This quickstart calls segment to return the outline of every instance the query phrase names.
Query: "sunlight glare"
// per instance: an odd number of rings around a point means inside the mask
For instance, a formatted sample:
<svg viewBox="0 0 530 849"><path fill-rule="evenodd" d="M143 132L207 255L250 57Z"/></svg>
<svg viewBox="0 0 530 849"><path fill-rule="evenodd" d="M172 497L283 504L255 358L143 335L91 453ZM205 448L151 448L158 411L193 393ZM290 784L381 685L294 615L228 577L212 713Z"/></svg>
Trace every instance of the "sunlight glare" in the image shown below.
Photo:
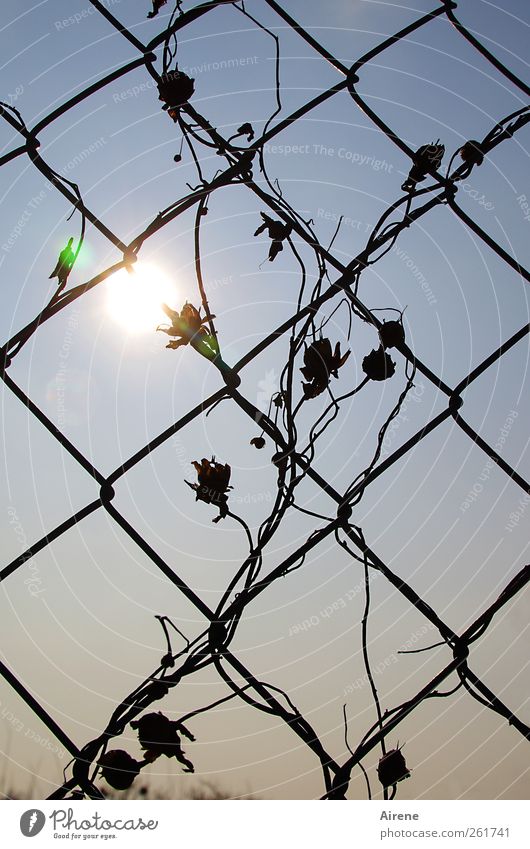
<svg viewBox="0 0 530 849"><path fill-rule="evenodd" d="M137 262L133 267L132 273L122 268L108 280L107 309L110 316L131 334L145 333L156 330L157 325L167 322L167 318L161 308L163 302L175 307L177 292L176 287L169 277L157 265Z"/></svg>

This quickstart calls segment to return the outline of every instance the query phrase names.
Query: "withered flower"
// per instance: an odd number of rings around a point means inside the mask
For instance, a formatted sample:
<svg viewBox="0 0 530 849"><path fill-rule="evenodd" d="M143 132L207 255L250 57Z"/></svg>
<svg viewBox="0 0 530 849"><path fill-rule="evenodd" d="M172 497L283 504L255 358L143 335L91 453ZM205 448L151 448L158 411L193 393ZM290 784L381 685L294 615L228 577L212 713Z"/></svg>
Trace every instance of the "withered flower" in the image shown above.
<svg viewBox="0 0 530 849"><path fill-rule="evenodd" d="M250 444L254 446L257 449L261 449L265 446L266 442L264 438L261 436L257 436L259 437L255 437L250 440Z"/></svg>
<svg viewBox="0 0 530 849"><path fill-rule="evenodd" d="M414 155L414 159L413 164L407 179L402 185L402 191L411 192L415 190L417 184L425 179L429 172L438 169L441 164L445 150L445 146L439 143L439 138L437 142L421 146Z"/></svg>
<svg viewBox="0 0 530 849"><path fill-rule="evenodd" d="M334 351L332 351L330 340L326 338L319 338L304 349L304 366L300 369L307 383L302 383L305 399L315 398L328 387L331 376L338 378L338 369L342 367L350 355L350 350L341 356L340 342L336 343Z"/></svg>
<svg viewBox="0 0 530 849"><path fill-rule="evenodd" d="M160 8L166 4L168 0L152 0L152 7L153 7L152 11L147 14L147 18L152 18L156 16L160 10Z"/></svg>
<svg viewBox="0 0 530 849"><path fill-rule="evenodd" d="M205 458L200 462L192 461L197 472L198 483L185 482L196 492L196 500L200 500L208 504L212 503L218 506L220 515L212 521L216 523L228 514L228 500L227 491L233 488L229 485L231 470L230 465L216 462L213 456L211 461Z"/></svg>
<svg viewBox="0 0 530 849"><path fill-rule="evenodd" d="M198 310L191 304L186 301L180 313L172 309L167 304L162 304L162 308L171 321L171 327L158 326L155 330L164 332L168 335L179 338L170 342L166 347L172 349L176 349L191 342L200 352L211 359L218 353L218 347L215 339L204 326L208 319L200 315L200 309Z"/></svg>
<svg viewBox="0 0 530 849"><path fill-rule="evenodd" d="M160 712L143 715L139 720L131 722L131 728L138 730L138 738L142 749L146 751L146 759L153 760L162 755L169 757L175 757L184 767L183 772L194 772L194 765L186 758L181 746L179 731L191 740L195 739L179 721L172 721Z"/></svg>
<svg viewBox="0 0 530 849"><path fill-rule="evenodd" d="M385 351L382 345L378 348L371 351L362 361L362 368L365 373L371 380L382 381L393 376L395 372L395 364L390 357Z"/></svg>
<svg viewBox="0 0 530 849"><path fill-rule="evenodd" d="M159 100L164 102L162 109L167 111L170 117L176 122L178 118L178 112L179 108L186 104L194 92L194 79L189 77L185 73L175 70L163 74L158 84Z"/></svg>
<svg viewBox="0 0 530 849"><path fill-rule="evenodd" d="M131 787L134 780L140 772L140 763L133 758L126 751L118 749L109 751L102 755L99 760L98 764L101 769L103 777L110 786L118 790L125 790Z"/></svg>
<svg viewBox="0 0 530 849"><path fill-rule="evenodd" d="M260 213L264 223L259 226L253 236L257 236L266 231L269 237L272 241L269 249L268 260L272 262L275 258L283 249L283 241L288 238L292 230L292 225L288 223L270 218L265 212Z"/></svg>
<svg viewBox="0 0 530 849"><path fill-rule="evenodd" d="M410 776L410 772L406 765L405 759L400 748L389 750L380 760L377 769L379 779L384 788L388 788Z"/></svg>
<svg viewBox="0 0 530 849"><path fill-rule="evenodd" d="M382 346L386 349L394 347L398 347L405 342L405 333L403 325L401 321L391 320L393 321L384 321L382 325L379 329L379 334Z"/></svg>

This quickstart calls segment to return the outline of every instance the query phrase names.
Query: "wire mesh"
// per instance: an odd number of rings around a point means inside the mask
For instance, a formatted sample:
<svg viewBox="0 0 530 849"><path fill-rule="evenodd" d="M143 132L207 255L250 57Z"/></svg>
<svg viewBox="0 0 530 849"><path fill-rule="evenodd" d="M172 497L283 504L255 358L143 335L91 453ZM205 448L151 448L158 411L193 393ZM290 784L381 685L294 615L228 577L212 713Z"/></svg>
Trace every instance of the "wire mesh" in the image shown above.
<svg viewBox="0 0 530 849"><path fill-rule="evenodd" d="M276 108L257 139L251 124L243 124L236 134L226 139L193 105L193 81L177 68L177 39L188 25L227 5L261 29L258 6L214 0L184 11L178 1L165 28L145 45L99 0L92 0L95 10L138 51L138 57L92 83L29 128L17 108L2 102L0 115L21 137L20 145L0 157L0 166L25 156L69 202L82 223L76 249L70 244L55 269L60 285L45 308L1 347L3 383L99 487L99 496L46 533L0 570L0 581L11 580L21 566L94 512L104 510L205 619L200 637L186 643L185 648L174 653L168 617L158 617L168 646L160 665L116 707L100 735L86 743L75 743L11 670L0 661L0 673L73 757L67 778L49 798L66 798L68 794L102 798L95 781L100 771L123 789L159 755L176 756L186 771L194 769L180 748L181 735L190 736L185 723L233 697L283 721L313 754L322 769L322 798L346 798L353 771L373 749L381 748L379 772L385 798L395 797L398 782L409 773L399 749L387 749L386 739L424 700L445 697L462 687L482 705L497 713L525 738L530 739L530 729L470 667L470 646L484 635L497 612L527 586L530 567L525 564L497 598L461 633L456 633L426 601L372 549L352 517L367 488L446 421L453 419L466 436L527 495L530 485L467 421L463 412L467 388L529 334L528 323L475 366L455 387L447 384L408 347L402 314L383 322L358 294L360 276L393 248L401 234L438 207L457 217L527 283L530 273L468 215L457 201L459 184L500 144L507 144L530 120L530 105L500 119L482 140L470 140L453 154L445 174L440 169L444 148L434 141L414 151L370 106L357 89L365 67L389 48L442 16L510 83L529 96L530 89L457 19L455 3L445 0L347 67L303 28L276 0L261 1L337 73L337 82L286 117L280 118L279 39L268 29L276 44ZM8 374L13 360L45 323L121 269L132 269L147 240L189 210L195 210L195 262L198 307L168 308L170 349L188 345L219 371L220 387L125 461L108 477L101 473ZM330 539L363 565L366 600L362 625L363 655L377 718L353 749L349 745L346 709L343 715L348 756L340 762L326 749L313 726L283 690L261 680L229 647L250 603L281 578L302 567L306 556ZM231 467L207 458L196 462L197 482L189 483L198 498L220 512L215 521L227 518L239 523L248 540L248 553L214 609L170 565L114 506L115 485L158 448L221 402L233 402L261 431L252 443L259 449L270 439L278 478L273 507L254 537L243 519L231 511L228 496ZM89 97L141 67L150 75L196 166L198 184L155 217L132 241L122 240L84 200L79 186L53 170L40 153L39 133ZM320 242L311 223L290 204L266 171L264 146L340 92L345 92L379 130L410 159L410 173L399 198L383 213L359 254L345 264ZM201 269L201 225L211 196L233 185L245 186L260 206L262 222L255 234L270 237L269 261L273 261L281 250L290 249L299 261L302 281L296 310L230 367L224 360ZM370 577L377 571L436 629L453 658L410 699L383 713L370 663L367 626L370 610ZM377 435L371 463L340 493L314 466L324 432L340 412L340 403L360 392L371 381L391 380L395 370L392 349L406 361L406 384ZM334 301L347 306L350 318L375 327L380 345L363 359L363 379L350 393L336 398L332 393L332 380L345 365L348 356L324 334L323 309ZM293 510L304 510L295 501L296 488L306 479L325 493L335 513L331 518L315 514L315 530L294 552L263 573L263 556L281 524ZM150 732L141 718L150 706L160 704L171 689L205 667L213 667L231 693L168 724L159 719ZM418 372L446 397L446 407L397 449L382 455L384 439L412 389ZM288 340L289 356L266 414L241 392L241 372L282 337ZM68 277L81 251L86 227L96 228L123 258L82 284L68 288ZM108 745L130 724L138 728L145 760L121 760ZM301 409L326 392L330 402L311 427L307 445L301 446L296 426ZM203 178L198 152L208 147L224 165L210 181ZM311 293L299 244L313 252L317 271ZM303 360L303 396L295 403L295 364ZM448 693L439 689L456 672L459 684ZM162 73L156 69L156 49L163 49ZM164 3L154 1L150 16L156 17ZM266 188L253 176L258 169Z"/></svg>

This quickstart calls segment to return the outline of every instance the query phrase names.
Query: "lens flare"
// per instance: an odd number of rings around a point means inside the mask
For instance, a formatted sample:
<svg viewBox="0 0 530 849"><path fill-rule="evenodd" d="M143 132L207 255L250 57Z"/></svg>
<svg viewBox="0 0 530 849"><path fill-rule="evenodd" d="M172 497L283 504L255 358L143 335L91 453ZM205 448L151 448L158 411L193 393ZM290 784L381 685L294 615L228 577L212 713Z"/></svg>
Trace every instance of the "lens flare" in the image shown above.
<svg viewBox="0 0 530 849"><path fill-rule="evenodd" d="M176 302L177 290L170 278L155 264L136 263L130 273L123 268L107 281L107 313L130 334L139 334L154 331L159 323L163 323L166 319L160 305L165 302L172 306Z"/></svg>

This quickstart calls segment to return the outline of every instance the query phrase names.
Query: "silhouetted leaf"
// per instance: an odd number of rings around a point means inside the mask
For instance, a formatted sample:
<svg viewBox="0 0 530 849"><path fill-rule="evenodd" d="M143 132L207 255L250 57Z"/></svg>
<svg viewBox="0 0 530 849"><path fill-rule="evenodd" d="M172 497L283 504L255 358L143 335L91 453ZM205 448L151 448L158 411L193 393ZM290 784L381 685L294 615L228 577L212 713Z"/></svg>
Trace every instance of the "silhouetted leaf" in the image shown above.
<svg viewBox="0 0 530 849"><path fill-rule="evenodd" d="M282 242L289 237L292 230L292 225L278 220L273 219L265 213L260 213L264 223L259 226L253 236L257 236L266 231L271 241L268 258L271 263L282 249L283 251L283 246Z"/></svg>
<svg viewBox="0 0 530 849"><path fill-rule="evenodd" d="M58 260L54 269L49 276L49 279L56 277L58 278L58 285L64 288L75 261L75 254L72 248L73 240L71 236L66 246L60 253Z"/></svg>

